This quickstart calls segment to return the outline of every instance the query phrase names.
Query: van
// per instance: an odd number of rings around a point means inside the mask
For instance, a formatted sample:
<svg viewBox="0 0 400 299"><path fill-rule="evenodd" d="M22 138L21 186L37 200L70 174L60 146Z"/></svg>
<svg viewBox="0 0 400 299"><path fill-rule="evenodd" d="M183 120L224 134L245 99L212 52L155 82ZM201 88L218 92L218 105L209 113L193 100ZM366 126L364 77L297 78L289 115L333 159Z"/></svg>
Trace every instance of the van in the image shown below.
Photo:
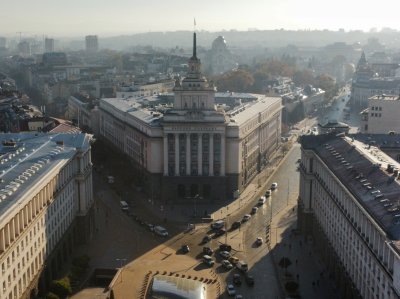
<svg viewBox="0 0 400 299"><path fill-rule="evenodd" d="M244 272L248 271L248 264L246 262L242 261L238 261L236 264L236 266L240 271Z"/></svg>
<svg viewBox="0 0 400 299"><path fill-rule="evenodd" d="M155 226L154 228L154 232L158 235L164 237L168 237L168 233L166 229L164 227L160 226Z"/></svg>
<svg viewBox="0 0 400 299"><path fill-rule="evenodd" d="M129 206L126 201L120 201L120 206L123 211L127 211L129 210Z"/></svg>

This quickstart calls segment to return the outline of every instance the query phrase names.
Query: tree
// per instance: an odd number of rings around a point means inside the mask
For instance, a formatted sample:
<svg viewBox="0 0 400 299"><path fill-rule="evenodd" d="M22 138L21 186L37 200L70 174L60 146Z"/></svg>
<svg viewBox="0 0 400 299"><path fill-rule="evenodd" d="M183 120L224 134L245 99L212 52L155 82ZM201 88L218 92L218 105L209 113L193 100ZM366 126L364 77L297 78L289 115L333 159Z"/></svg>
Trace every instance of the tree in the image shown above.
<svg viewBox="0 0 400 299"><path fill-rule="evenodd" d="M50 287L51 292L55 294L59 297L61 298L65 298L72 293L72 291L69 278L67 277L65 277L59 280L53 280Z"/></svg>
<svg viewBox="0 0 400 299"><path fill-rule="evenodd" d="M252 75L249 71L241 69L236 70L232 71L226 73L221 76L215 78L214 82L220 91L249 92L251 88L254 83L254 79Z"/></svg>
<svg viewBox="0 0 400 299"><path fill-rule="evenodd" d="M293 82L298 86L304 86L310 84L310 85L314 85L315 82L313 74L310 70L306 69L302 70L297 70L293 75Z"/></svg>

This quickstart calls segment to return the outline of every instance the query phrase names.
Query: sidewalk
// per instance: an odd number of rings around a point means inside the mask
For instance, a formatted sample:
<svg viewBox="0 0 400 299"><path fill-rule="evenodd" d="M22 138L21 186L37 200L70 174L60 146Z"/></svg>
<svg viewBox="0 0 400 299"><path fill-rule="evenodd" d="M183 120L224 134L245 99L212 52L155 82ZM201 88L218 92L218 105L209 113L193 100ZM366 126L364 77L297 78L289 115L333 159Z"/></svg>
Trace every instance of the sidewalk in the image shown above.
<svg viewBox="0 0 400 299"><path fill-rule="evenodd" d="M339 299L340 297L337 293L335 283L327 277L329 276L325 272L324 265L320 263L318 255L314 250L312 245L305 242L304 236L300 235L296 229L297 221L297 202L292 200L289 205L273 217L271 224L271 236L270 234L272 256L283 288L287 281L295 281L299 284L298 294L303 298ZM278 264L284 256L290 260L289 266L285 269ZM285 297L290 298L288 292Z"/></svg>

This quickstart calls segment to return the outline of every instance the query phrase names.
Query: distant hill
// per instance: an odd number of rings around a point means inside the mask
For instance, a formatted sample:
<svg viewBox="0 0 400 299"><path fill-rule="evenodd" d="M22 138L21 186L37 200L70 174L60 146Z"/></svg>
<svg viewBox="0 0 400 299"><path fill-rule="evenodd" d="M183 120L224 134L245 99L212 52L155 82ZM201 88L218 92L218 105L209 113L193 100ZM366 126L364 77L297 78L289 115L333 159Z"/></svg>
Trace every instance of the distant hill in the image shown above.
<svg viewBox="0 0 400 299"><path fill-rule="evenodd" d="M388 48L400 48L400 33L396 31L384 32L378 32L348 31L350 32L340 31L319 30L309 31L267 30L253 31L232 31L214 32L202 31L198 32L197 39L198 45L208 49L210 48L213 40L220 35L224 36L229 46L234 48L259 47L268 48L283 47L290 44L300 47L321 47L336 42L344 42L348 44L352 44L358 42L365 45L369 38L375 37ZM101 48L106 48L118 50L126 50L132 47L139 46L151 46L157 48L175 48L176 46L187 49L191 47L192 43L192 31L176 31L174 32L152 32L103 38L99 36Z"/></svg>

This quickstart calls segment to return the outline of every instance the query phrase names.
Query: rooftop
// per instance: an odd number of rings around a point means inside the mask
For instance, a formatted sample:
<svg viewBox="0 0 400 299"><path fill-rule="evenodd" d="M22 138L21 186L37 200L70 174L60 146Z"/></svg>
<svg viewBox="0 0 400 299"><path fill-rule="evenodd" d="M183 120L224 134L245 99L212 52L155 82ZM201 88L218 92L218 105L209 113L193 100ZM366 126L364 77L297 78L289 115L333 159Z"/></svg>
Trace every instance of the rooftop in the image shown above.
<svg viewBox="0 0 400 299"><path fill-rule="evenodd" d="M391 101L400 100L400 96L398 95L389 95L384 94L380 95L375 95L369 98L371 100L386 100Z"/></svg>
<svg viewBox="0 0 400 299"><path fill-rule="evenodd" d="M81 134L56 134L34 133L9 133L7 134L0 134L0 220L8 215L7 211L12 211L13 206L23 201L24 195L36 191L30 189L35 187L54 167L61 167L74 156L79 148L88 148L91 135Z"/></svg>

